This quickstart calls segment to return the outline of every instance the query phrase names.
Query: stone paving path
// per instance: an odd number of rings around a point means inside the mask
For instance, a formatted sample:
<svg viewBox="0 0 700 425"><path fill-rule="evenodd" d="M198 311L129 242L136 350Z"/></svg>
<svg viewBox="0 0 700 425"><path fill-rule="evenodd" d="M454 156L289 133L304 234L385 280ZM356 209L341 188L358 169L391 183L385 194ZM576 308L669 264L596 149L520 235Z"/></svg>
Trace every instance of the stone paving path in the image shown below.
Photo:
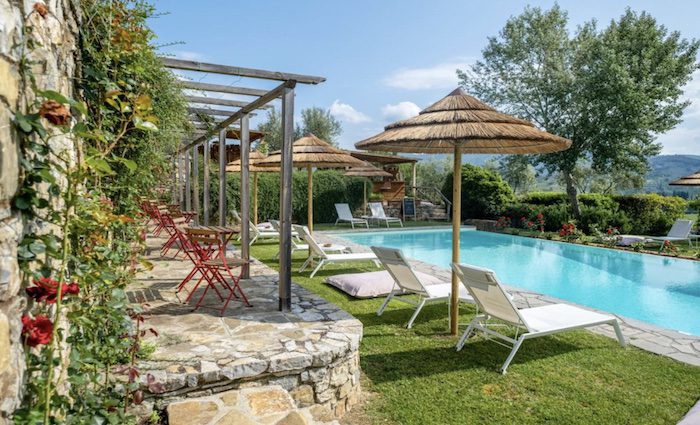
<svg viewBox="0 0 700 425"><path fill-rule="evenodd" d="M630 344L637 347L656 354L666 356L691 365L700 366L700 337L694 336L663 328L608 312L603 313L615 315L619 319L622 331ZM519 308L533 307L547 304L560 303L575 304L570 302L512 286L505 286L513 296L516 304ZM368 247L350 242L327 232L315 232L315 238L324 243L335 243L349 246L355 252L364 252L369 251ZM416 270L439 277L448 282L451 278L451 272L447 269L420 261L410 260ZM613 328L609 326L602 326L589 329L595 332L615 339ZM591 307L579 306L593 311Z"/></svg>

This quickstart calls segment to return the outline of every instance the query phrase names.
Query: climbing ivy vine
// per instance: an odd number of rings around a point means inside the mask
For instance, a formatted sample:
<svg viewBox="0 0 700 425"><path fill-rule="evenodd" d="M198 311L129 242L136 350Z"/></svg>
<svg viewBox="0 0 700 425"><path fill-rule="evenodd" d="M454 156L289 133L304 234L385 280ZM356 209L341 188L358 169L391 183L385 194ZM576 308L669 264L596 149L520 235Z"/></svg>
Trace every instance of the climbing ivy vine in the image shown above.
<svg viewBox="0 0 700 425"><path fill-rule="evenodd" d="M139 197L156 196L155 190L166 182L170 174L169 157L186 128L186 104L174 76L161 65L153 45L154 34L147 27L147 19L154 14L153 6L138 0L81 0L80 71L74 98L38 86L33 74L32 51L41 47L28 20L35 14L45 18L51 11L42 3L36 3L27 19L20 66L24 97L21 110L15 111L14 123L21 143L22 182L12 204L21 215L28 230L19 244L18 258L30 303L22 319L27 368L23 404L13 417L15 423L71 424L134 423L127 407L141 402L139 371L134 367L136 358L147 354L140 340L148 330L140 306L130 304L124 290L139 268L150 266L141 259L145 230L139 215Z"/></svg>

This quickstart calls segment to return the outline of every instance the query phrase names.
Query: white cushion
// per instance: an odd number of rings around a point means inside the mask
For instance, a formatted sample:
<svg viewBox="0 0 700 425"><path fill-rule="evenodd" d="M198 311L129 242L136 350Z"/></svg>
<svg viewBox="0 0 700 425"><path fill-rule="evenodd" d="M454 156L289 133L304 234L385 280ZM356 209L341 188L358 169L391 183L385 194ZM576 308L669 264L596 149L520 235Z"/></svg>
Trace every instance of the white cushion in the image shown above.
<svg viewBox="0 0 700 425"><path fill-rule="evenodd" d="M394 288L394 281L390 274L386 271L345 274L331 276L326 279L327 283L356 298L369 298L387 296ZM424 285L441 285L446 283L434 276L419 272L415 272L416 275Z"/></svg>

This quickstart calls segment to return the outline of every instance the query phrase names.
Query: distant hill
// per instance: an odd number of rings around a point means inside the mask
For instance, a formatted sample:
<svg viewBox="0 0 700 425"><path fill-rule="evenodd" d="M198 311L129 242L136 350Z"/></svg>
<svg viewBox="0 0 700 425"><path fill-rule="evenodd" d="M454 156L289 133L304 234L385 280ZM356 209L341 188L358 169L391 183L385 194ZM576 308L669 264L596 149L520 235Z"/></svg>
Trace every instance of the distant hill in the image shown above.
<svg viewBox="0 0 700 425"><path fill-rule="evenodd" d="M647 176L646 183L644 187L644 192L653 192L670 195L673 194L692 193L696 193L698 189L669 186L668 183L679 178L696 172L700 170L700 155L662 155L651 158L650 163L651 169Z"/></svg>

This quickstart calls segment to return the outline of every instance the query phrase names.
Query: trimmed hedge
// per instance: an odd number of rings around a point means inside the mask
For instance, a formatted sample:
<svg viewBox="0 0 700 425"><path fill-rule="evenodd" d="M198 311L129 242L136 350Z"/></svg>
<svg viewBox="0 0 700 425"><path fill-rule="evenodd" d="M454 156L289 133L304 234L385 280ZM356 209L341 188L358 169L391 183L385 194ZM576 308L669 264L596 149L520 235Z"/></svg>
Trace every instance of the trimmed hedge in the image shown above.
<svg viewBox="0 0 700 425"><path fill-rule="evenodd" d="M675 220L682 217L687 207L687 201L679 197L668 197L655 194L647 194L623 196L612 196L601 194L583 194L578 197L581 205L581 218L577 226L586 232L591 232L593 228L604 229L610 226L617 227L621 233L630 233L646 235L663 235L667 233ZM521 197L519 202L513 203L504 209L502 214L512 218L513 226L519 226L521 216L531 220L539 213L543 215L545 222L545 229L549 231L555 231L560 229L562 225L572 219L566 194L554 192L534 192Z"/></svg>
<svg viewBox="0 0 700 425"><path fill-rule="evenodd" d="M340 171L332 170L316 170L314 174L313 185L314 221L320 223L331 223L336 221L335 203L349 203L351 210L360 207L363 199L363 178L343 176ZM262 221L279 217L279 198L280 190L279 173L258 173L258 218ZM307 171L293 172L292 211L292 216L295 223L307 224ZM228 204L227 211L240 210L240 175L236 173L227 173L226 188ZM211 174L211 209L214 217L218 209L218 177L215 172ZM252 211L252 177L251 179L251 213ZM368 183L367 187L369 192L372 185Z"/></svg>

